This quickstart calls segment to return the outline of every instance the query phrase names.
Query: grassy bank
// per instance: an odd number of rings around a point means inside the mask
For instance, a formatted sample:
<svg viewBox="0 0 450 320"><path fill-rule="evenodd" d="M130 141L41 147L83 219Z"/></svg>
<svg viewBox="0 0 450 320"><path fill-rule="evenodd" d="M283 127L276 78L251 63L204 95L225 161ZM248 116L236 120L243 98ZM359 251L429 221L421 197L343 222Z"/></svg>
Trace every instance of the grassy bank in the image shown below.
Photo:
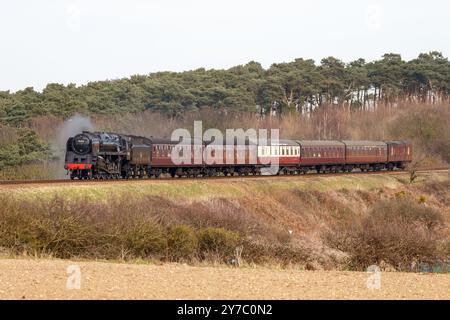
<svg viewBox="0 0 450 320"><path fill-rule="evenodd" d="M361 270L372 264L407 271L413 263L449 258L450 182L448 172L421 174L411 185L407 174L393 175L351 175L332 177L282 177L274 179L146 181L105 184L100 183L14 186L0 187L0 246L14 254L46 254L64 258L147 259L167 261L243 263L258 263L295 264L308 269L350 269Z"/></svg>

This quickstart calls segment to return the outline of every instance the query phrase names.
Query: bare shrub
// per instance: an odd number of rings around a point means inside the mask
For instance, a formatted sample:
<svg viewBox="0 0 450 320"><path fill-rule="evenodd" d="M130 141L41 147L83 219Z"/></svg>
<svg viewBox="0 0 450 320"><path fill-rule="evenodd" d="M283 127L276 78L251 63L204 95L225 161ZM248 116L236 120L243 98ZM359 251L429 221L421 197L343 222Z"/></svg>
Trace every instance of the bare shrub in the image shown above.
<svg viewBox="0 0 450 320"><path fill-rule="evenodd" d="M1 125L0 123L0 147L5 146L9 144L14 143L18 140L19 136L17 132L17 129L7 126Z"/></svg>
<svg viewBox="0 0 450 320"><path fill-rule="evenodd" d="M245 239L243 245L245 249L242 256L244 260L250 263L264 264L265 263L280 263L284 266L292 264L305 264L311 260L312 256L310 248L297 245L280 243L269 241L263 237L253 237Z"/></svg>
<svg viewBox="0 0 450 320"><path fill-rule="evenodd" d="M407 198L398 198L387 200L383 200L375 204L371 211L365 216L358 220L348 220L332 226L325 234L324 238L327 244L334 248L347 252L350 256L349 266L354 269L363 269L372 264L388 263L400 270L407 270L414 261L425 261L436 258L438 254L437 248L439 240L438 231L443 222L442 215L434 209Z"/></svg>
<svg viewBox="0 0 450 320"><path fill-rule="evenodd" d="M158 215L162 221L168 225L177 224L186 224L196 228L204 228L209 227L222 228L239 232L244 235L265 234L267 238L279 239L279 229L273 225L269 225L250 212L248 206L240 201L223 198L216 198L203 201L196 201L189 203L172 202L165 199L158 201Z"/></svg>

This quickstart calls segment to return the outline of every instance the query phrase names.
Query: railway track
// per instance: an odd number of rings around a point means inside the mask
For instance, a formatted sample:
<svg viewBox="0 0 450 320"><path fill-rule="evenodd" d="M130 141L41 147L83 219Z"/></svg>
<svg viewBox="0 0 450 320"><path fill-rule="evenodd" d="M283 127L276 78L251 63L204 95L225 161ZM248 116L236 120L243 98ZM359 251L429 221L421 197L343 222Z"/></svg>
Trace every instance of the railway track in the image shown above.
<svg viewBox="0 0 450 320"><path fill-rule="evenodd" d="M17 185L44 184L78 184L101 183L116 183L153 182L157 181L168 182L174 182L198 180L206 180L210 181L215 180L222 180L226 179L232 181L232 180L253 179L257 179L304 178L328 177L357 175L377 175L381 174L392 175L396 175L408 173L406 170L398 170L394 171L371 171L365 172L357 171L349 173L345 172L337 173L312 173L297 175L251 175L245 176L241 175L237 176L225 176L203 177L195 177L197 178L187 177L173 178L169 177L151 178L118 179L94 180L79 180L61 179L39 180L0 180L0 186ZM450 171L450 167L440 167L436 168L421 168L414 171L417 173L426 173L442 171Z"/></svg>

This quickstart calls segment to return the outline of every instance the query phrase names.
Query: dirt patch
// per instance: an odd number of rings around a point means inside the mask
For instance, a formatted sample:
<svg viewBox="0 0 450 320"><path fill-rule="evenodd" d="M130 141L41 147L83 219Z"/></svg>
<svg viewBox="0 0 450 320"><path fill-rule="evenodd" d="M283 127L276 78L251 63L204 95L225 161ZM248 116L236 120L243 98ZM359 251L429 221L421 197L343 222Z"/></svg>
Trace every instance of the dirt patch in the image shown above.
<svg viewBox="0 0 450 320"><path fill-rule="evenodd" d="M0 264L0 299L7 299L450 299L450 274L427 274L382 272L380 278L380 289L368 289L367 282L372 274L361 272L323 271L306 271L293 269L261 268L204 267L175 264L152 265L148 264L127 264L58 260L1 259ZM81 278L80 289L67 289L67 268L71 265L79 266Z"/></svg>

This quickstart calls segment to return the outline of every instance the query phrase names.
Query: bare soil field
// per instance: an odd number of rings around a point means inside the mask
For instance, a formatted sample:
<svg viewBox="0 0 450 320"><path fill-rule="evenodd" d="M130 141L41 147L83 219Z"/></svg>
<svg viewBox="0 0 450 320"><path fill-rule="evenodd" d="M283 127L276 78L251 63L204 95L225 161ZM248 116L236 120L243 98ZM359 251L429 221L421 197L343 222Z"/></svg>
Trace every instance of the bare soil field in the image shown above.
<svg viewBox="0 0 450 320"><path fill-rule="evenodd" d="M386 272L380 273L380 288L368 289L367 282L373 273L343 271L307 271L291 268L286 269L262 267L233 268L224 266L190 266L182 264L134 264L46 259L0 259L0 299L7 299L450 299L450 274L433 274ZM75 274L67 272L70 265L78 265L80 272L80 288L67 289L68 278Z"/></svg>

